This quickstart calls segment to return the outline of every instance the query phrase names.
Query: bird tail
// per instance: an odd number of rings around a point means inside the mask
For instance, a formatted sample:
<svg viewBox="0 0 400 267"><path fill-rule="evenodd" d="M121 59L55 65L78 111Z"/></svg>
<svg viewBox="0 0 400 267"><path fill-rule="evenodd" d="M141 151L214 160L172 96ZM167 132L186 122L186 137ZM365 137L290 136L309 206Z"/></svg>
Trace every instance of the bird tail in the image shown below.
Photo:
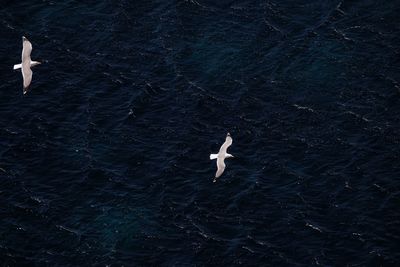
<svg viewBox="0 0 400 267"><path fill-rule="evenodd" d="M210 160L217 159L218 155L219 154L210 154Z"/></svg>
<svg viewBox="0 0 400 267"><path fill-rule="evenodd" d="M41 62L35 61L31 61L30 65L31 67L41 64Z"/></svg>
<svg viewBox="0 0 400 267"><path fill-rule="evenodd" d="M13 70L20 69L22 66L22 64L17 64L13 66Z"/></svg>

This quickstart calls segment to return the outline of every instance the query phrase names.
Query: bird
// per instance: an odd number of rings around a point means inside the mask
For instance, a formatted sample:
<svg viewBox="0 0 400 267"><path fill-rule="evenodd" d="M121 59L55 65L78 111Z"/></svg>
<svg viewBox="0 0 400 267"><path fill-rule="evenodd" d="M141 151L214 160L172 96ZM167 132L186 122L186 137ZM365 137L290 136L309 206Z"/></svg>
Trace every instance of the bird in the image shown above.
<svg viewBox="0 0 400 267"><path fill-rule="evenodd" d="M21 64L17 64L13 66L13 70L22 69L23 83L23 94L26 94L28 90L30 84L32 80L32 72L31 67L32 67L42 63L40 62L31 60L32 45L30 41L25 37L23 36L22 38L23 42L23 46L21 60Z"/></svg>
<svg viewBox="0 0 400 267"><path fill-rule="evenodd" d="M210 154L210 160L217 159L217 171L214 178L213 182L216 182L216 179L220 177L224 171L226 166L224 161L226 157L227 158L233 158L234 156L228 153L227 152L227 148L231 145L233 141L231 136L228 132L225 141L222 145L218 153L219 154Z"/></svg>

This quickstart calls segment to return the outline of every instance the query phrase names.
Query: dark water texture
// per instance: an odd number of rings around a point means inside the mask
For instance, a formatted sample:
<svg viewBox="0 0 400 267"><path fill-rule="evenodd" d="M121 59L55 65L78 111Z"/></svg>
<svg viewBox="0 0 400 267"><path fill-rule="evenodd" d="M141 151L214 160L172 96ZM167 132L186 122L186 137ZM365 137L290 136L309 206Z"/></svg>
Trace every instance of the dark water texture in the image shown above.
<svg viewBox="0 0 400 267"><path fill-rule="evenodd" d="M400 261L400 56L400 1L341 0L245 1L211 1L207 0L147 1L0 1L0 53L1 57L0 116L0 266L7 266L237 266L400 266ZM33 43L32 59L45 62L34 68L32 88L28 95L22 96L22 75L11 67L20 62L22 34ZM230 152L236 157L227 161L227 170L216 184L212 183L215 167L208 154L217 152L228 130L234 139Z"/></svg>

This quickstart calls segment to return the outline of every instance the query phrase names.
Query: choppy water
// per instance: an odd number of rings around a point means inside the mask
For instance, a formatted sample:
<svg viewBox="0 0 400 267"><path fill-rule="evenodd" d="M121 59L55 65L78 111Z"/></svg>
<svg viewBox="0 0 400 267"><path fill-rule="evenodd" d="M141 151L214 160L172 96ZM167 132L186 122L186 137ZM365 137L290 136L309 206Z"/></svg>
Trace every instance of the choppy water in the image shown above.
<svg viewBox="0 0 400 267"><path fill-rule="evenodd" d="M400 264L400 119L400 1L322 1L210 1L206 0L150 1L43 1L34 4L30 1L1 1L0 12L1 67L0 106L0 266L86 266L90 265L135 266L394 266ZM21 74L11 70L20 60L22 34L33 43L32 58L45 63L34 68L32 90L23 97ZM227 161L227 170L216 184L211 182L216 168L208 154L217 152L228 130L234 139L230 152L236 157Z"/></svg>

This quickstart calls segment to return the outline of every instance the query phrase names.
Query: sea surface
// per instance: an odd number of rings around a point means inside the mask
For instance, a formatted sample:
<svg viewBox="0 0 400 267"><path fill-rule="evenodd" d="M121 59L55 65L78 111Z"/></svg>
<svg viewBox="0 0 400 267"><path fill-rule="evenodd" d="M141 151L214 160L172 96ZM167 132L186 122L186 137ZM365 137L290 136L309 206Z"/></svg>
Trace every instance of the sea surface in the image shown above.
<svg viewBox="0 0 400 267"><path fill-rule="evenodd" d="M147 1L109 0L12 1L0 0L0 266L400 266L400 1L344 0L277 0L249 1L205 0ZM11 68L21 62L22 36L26 36L33 44L32 59L43 63L33 68L33 79L29 93L23 96L21 73ZM209 159L209 153L217 153L228 132L233 136L233 143L228 151L236 157L226 160L227 167L223 175L213 184L217 164Z"/></svg>

